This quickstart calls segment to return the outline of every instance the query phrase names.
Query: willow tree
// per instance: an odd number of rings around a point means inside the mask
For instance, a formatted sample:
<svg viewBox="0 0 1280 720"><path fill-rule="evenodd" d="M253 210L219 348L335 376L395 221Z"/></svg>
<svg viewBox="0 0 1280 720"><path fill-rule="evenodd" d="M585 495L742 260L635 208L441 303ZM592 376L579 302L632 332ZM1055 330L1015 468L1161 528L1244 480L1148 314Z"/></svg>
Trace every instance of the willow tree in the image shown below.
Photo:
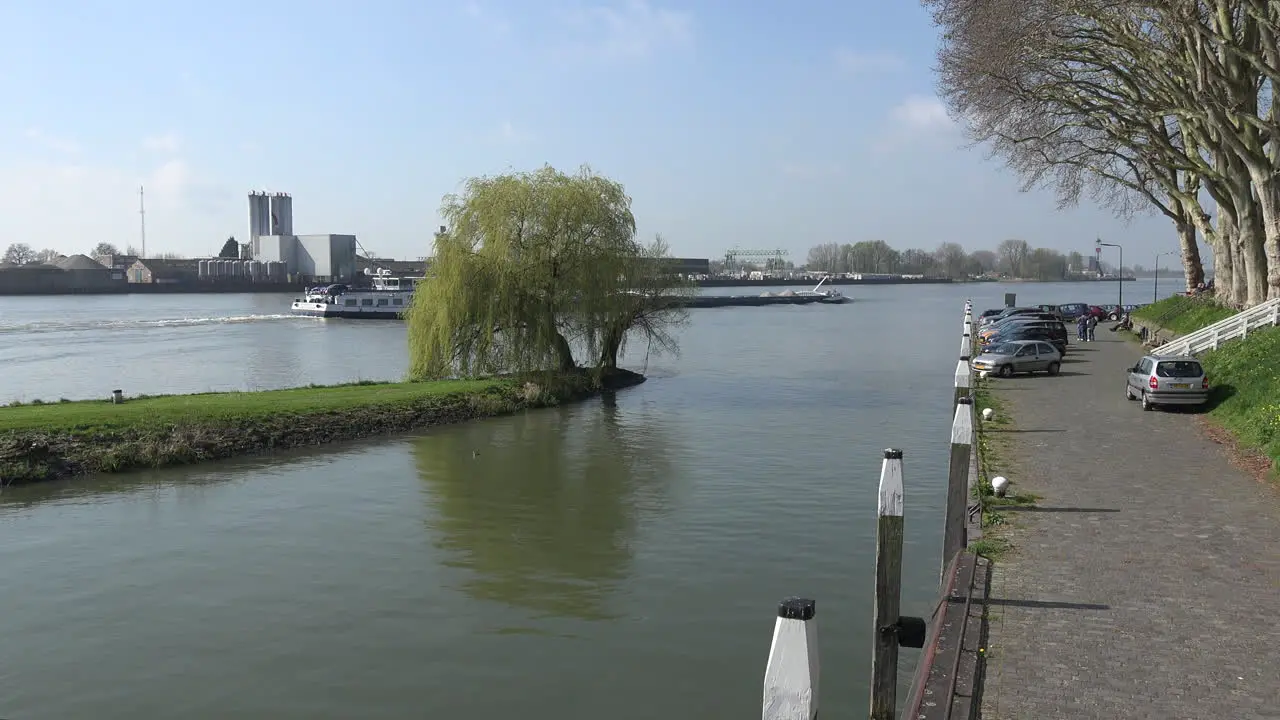
<svg viewBox="0 0 1280 720"><path fill-rule="evenodd" d="M620 184L584 168L572 176L547 166L535 172L474 178L466 182L462 193L445 197L441 213L448 229L436 237L432 277L418 289L407 314L411 376L420 377L464 376L500 372L616 367L616 357L630 334L637 333L662 347L674 347L674 340L663 329L682 319L682 310L669 304L634 310L635 298L660 298L665 290L680 291L680 282L650 257L650 249L637 242L630 200ZM575 347L586 355L586 364L575 358Z"/></svg>

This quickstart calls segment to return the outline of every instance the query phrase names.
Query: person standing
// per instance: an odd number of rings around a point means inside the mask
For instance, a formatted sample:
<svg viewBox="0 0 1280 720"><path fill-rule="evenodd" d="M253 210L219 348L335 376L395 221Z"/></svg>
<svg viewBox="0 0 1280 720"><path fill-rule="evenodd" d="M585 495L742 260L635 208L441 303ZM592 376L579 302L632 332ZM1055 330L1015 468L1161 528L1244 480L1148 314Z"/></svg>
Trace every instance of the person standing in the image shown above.
<svg viewBox="0 0 1280 720"><path fill-rule="evenodd" d="M1087 337L1086 341L1091 342L1095 341L1095 333L1098 322L1097 317L1092 314L1088 315L1087 333Z"/></svg>
<svg viewBox="0 0 1280 720"><path fill-rule="evenodd" d="M1081 315L1077 320L1077 333L1078 341L1083 342L1087 340L1087 323L1088 315Z"/></svg>

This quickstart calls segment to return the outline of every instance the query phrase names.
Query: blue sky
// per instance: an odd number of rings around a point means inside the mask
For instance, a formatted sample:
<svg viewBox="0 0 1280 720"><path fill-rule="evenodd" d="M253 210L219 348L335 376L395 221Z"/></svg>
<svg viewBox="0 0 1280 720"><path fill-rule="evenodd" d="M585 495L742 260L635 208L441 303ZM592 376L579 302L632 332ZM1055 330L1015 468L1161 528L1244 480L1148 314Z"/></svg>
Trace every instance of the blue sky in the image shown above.
<svg viewBox="0 0 1280 720"><path fill-rule="evenodd" d="M137 244L137 185L146 185L148 250L193 256L216 252L227 235L245 236L248 189L280 190L294 195L294 231L353 233L375 255L405 257L426 256L441 199L469 176L551 165L569 170L585 163L627 185L641 234L663 233L678 256L719 257L731 246L787 249L798 263L815 243L882 239L901 249L956 241L972 251L1017 236L1035 245L1089 253L1095 236L1125 244L1128 263L1177 246L1171 225L1157 215L1126 222L1089 206L1061 213L1049 192L1020 194L1016 178L968 144L936 100L932 70L937 35L926 14L911 0L859 2L764 2L621 0L518 2L514 0L241 2L191 3L7 0L0 35L0 233L8 241L81 253L100 241Z"/></svg>

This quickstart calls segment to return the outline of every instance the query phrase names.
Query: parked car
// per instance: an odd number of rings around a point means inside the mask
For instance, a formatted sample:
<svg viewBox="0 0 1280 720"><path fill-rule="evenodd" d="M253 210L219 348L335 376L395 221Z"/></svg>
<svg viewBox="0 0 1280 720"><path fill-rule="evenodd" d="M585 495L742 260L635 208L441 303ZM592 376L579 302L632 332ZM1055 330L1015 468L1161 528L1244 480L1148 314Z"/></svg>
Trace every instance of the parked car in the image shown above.
<svg viewBox="0 0 1280 720"><path fill-rule="evenodd" d="M1107 319L1108 313L1103 307L1095 305L1090 305L1088 308L1088 313L1094 317L1100 322Z"/></svg>
<svg viewBox="0 0 1280 720"><path fill-rule="evenodd" d="M1044 371L1051 375L1057 375L1061 367L1061 355L1054 346L1047 342L1036 340L1016 340L987 346L973 361L972 365L975 370L989 372L1005 378L1020 372L1030 373Z"/></svg>
<svg viewBox="0 0 1280 720"><path fill-rule="evenodd" d="M1058 352L1060 356L1066 354L1067 341L1065 337L1065 331L1059 332L1049 328L1025 327L1015 327L987 338L987 346L1016 341L1043 341L1052 345Z"/></svg>
<svg viewBox="0 0 1280 720"><path fill-rule="evenodd" d="M1046 304L1036 305L1042 312L1050 314L1061 320L1066 318L1061 312L1058 305Z"/></svg>
<svg viewBox="0 0 1280 720"><path fill-rule="evenodd" d="M979 322L986 318L1001 314L1007 308L992 308L983 311L979 316Z"/></svg>
<svg viewBox="0 0 1280 720"><path fill-rule="evenodd" d="M1024 329L1044 329L1050 331L1055 339L1060 339L1064 347L1068 340L1068 333L1065 324L1057 320L1031 320L1019 322L1014 320L1010 320L982 330L978 334L979 342L986 342L992 337L999 335L1008 335Z"/></svg>
<svg viewBox="0 0 1280 720"><path fill-rule="evenodd" d="M1041 312L1039 308L1035 307L1015 307L1013 308L1006 308L995 314L981 318L979 322L980 326L984 326L989 325L1014 315L1018 315Z"/></svg>
<svg viewBox="0 0 1280 720"><path fill-rule="evenodd" d="M1158 405L1202 405L1207 402L1210 388L1208 377L1199 361L1193 356L1164 357L1147 355L1140 359L1134 366L1127 369L1125 395L1128 400L1141 400L1143 410L1151 410Z"/></svg>
<svg viewBox="0 0 1280 720"><path fill-rule="evenodd" d="M1070 303L1058 305L1058 312L1063 319L1068 321L1076 319L1088 312L1088 305L1081 303Z"/></svg>
<svg viewBox="0 0 1280 720"><path fill-rule="evenodd" d="M1126 304L1122 306L1118 306L1118 310L1114 305L1109 311L1108 319L1115 321L1122 319L1123 315L1133 312L1145 306L1145 304Z"/></svg>

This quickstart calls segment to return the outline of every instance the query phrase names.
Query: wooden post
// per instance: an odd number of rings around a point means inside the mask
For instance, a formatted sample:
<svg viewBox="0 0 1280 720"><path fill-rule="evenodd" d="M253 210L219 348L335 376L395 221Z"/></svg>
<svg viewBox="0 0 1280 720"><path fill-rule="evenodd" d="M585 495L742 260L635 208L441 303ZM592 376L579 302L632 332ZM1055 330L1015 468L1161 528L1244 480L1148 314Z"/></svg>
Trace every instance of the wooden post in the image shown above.
<svg viewBox="0 0 1280 720"><path fill-rule="evenodd" d="M872 663L872 683L870 705L871 720L893 720L896 716L897 666L899 641L897 632L899 620L901 592L901 567L903 544L903 451L895 449L885 449L879 488L875 565L876 579L874 601L874 647Z"/></svg>
<svg viewBox="0 0 1280 720"><path fill-rule="evenodd" d="M814 720L818 714L819 684L819 663L816 622L816 604L813 599L787 598L779 604L772 642L764 680L762 720Z"/></svg>
<svg viewBox="0 0 1280 720"><path fill-rule="evenodd" d="M967 510L968 477L974 434L973 430L971 397L960 398L956 406L951 435L947 498L944 525L942 568L944 572L952 557L966 545L965 531Z"/></svg>
<svg viewBox="0 0 1280 720"><path fill-rule="evenodd" d="M970 359L969 356L962 355L957 364L954 377L954 394L953 405L959 402L960 398L969 396L971 385L971 369L969 363Z"/></svg>

